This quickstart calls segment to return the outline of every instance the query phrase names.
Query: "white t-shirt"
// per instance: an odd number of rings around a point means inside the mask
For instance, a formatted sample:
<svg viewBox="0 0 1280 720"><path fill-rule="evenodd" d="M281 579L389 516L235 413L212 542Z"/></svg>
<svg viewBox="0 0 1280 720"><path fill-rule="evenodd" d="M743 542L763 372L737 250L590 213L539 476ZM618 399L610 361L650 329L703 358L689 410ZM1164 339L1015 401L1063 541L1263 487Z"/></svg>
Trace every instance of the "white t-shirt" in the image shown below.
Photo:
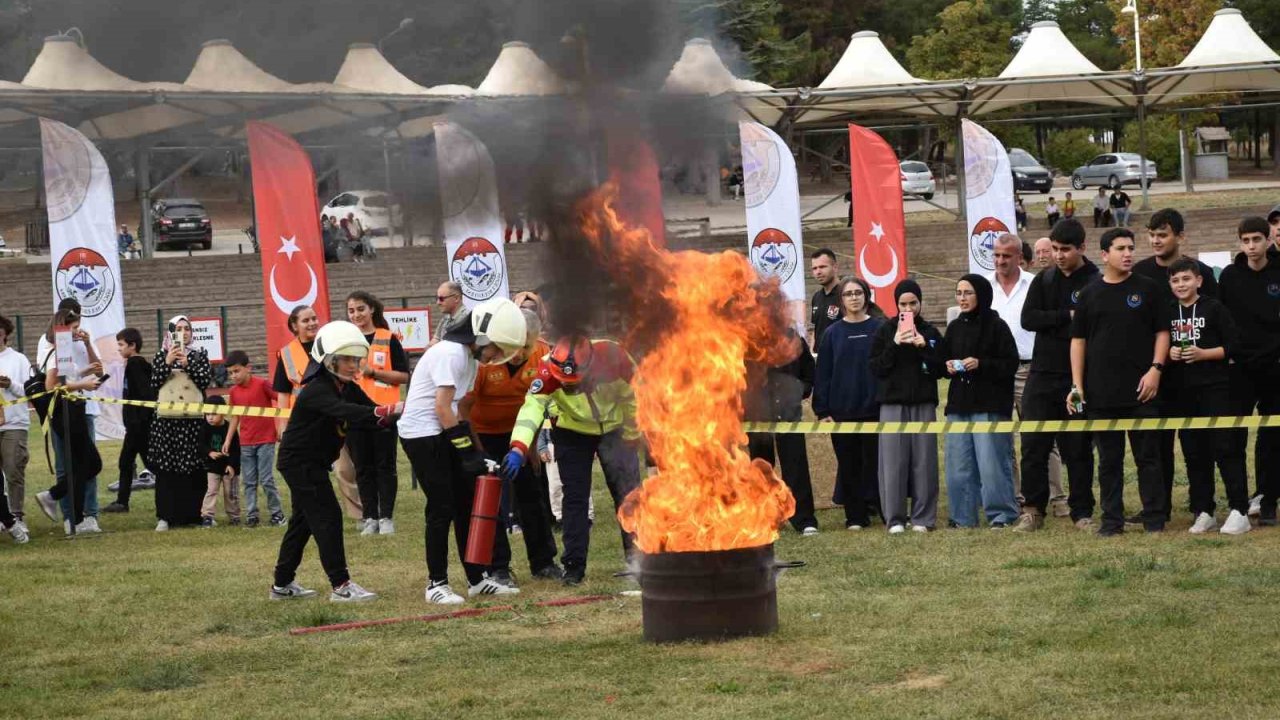
<svg viewBox="0 0 1280 720"><path fill-rule="evenodd" d="M24 355L6 346L0 353L0 376L8 377L12 384L7 388L0 388L0 394L8 403L24 396L24 385L30 376L30 362ZM26 403L12 405L4 405L3 423L0 427L0 431L19 430L28 430L30 423L30 410Z"/></svg>
<svg viewBox="0 0 1280 720"><path fill-rule="evenodd" d="M443 430L435 409L436 390L441 387L451 387L455 389L452 406L453 412L457 413L459 400L471 390L477 373L478 364L466 346L452 341L442 341L429 348L417 365L412 375L405 401L404 412L397 424L399 436L406 439L428 437L440 434Z"/></svg>
<svg viewBox="0 0 1280 720"><path fill-rule="evenodd" d="M48 341L45 334L41 334L38 346L36 368L46 370L52 368L57 369L57 359L55 353L55 344ZM91 364L85 344L77 341L73 345L73 358L76 366L70 372L65 373L69 379L76 380L82 379L78 372ZM91 416L96 416L100 414L100 404L95 401L86 401L85 407L86 415ZM88 397L96 397L96 392L86 390L81 393ZM93 339L90 334L88 342L92 343ZM46 366L46 358L49 358Z"/></svg>
<svg viewBox="0 0 1280 720"><path fill-rule="evenodd" d="M1021 362L1031 362L1035 340L1035 333L1024 329L1020 320L1030 284L1035 275L1025 270L1020 270L1020 276L1011 293L1007 294L993 271L986 276L993 288L992 308L1006 322L1014 337Z"/></svg>

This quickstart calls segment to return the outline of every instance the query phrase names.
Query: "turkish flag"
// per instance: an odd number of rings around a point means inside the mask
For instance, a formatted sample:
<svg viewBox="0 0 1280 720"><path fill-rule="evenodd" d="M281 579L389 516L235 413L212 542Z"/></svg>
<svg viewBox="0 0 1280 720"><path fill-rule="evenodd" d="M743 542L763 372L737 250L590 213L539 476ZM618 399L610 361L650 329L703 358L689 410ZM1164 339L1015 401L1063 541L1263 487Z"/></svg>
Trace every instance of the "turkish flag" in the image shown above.
<svg viewBox="0 0 1280 720"><path fill-rule="evenodd" d="M619 218L628 225L635 227L646 227L649 231L656 247L665 247L665 220L662 207L662 195L660 179L660 171L654 151L638 132L628 129L610 128L607 134L608 163L610 174L610 181L617 185L619 191L615 206Z"/></svg>
<svg viewBox="0 0 1280 720"><path fill-rule="evenodd" d="M851 186L853 198L853 219L852 228L856 273L872 287L875 302L890 316L896 316L898 310L892 293L899 282L907 277L907 263L901 177L898 158L890 146L875 132L854 124L849 124Z"/></svg>
<svg viewBox="0 0 1280 720"><path fill-rule="evenodd" d="M329 321L329 300L314 170L308 155L292 137L275 127L261 122L247 122L246 129L250 156L258 240L262 265L268 352L267 367L273 367L277 351L293 339L287 320L294 307L305 305L313 308L322 324Z"/></svg>

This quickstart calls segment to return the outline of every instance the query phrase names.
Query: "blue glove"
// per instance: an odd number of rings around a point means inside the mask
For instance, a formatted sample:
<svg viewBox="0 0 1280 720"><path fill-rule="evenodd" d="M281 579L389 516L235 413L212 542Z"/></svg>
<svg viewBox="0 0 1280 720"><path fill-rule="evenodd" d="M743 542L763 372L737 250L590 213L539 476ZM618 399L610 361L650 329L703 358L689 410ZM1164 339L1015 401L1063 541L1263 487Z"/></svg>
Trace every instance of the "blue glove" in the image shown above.
<svg viewBox="0 0 1280 720"><path fill-rule="evenodd" d="M511 449L506 455L503 461L501 472L503 479L509 481L514 481L524 464L524 455L519 449Z"/></svg>

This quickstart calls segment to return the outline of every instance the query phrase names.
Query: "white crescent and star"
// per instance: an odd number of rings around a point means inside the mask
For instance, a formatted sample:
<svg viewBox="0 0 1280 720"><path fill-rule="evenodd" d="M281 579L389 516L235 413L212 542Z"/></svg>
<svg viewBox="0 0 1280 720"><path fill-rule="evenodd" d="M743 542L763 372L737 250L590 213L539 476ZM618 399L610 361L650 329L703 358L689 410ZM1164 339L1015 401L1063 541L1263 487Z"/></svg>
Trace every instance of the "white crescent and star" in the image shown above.
<svg viewBox="0 0 1280 720"><path fill-rule="evenodd" d="M314 270L309 263L305 262L310 278L309 289L302 297L295 299L286 298L278 291L275 275L277 265L273 264L269 279L269 290L276 307L283 313L291 313L294 307L301 305L313 305L318 295L318 279ZM297 245L296 236L288 238L281 236L281 248L276 252L285 254L291 263L293 255L302 251Z"/></svg>
<svg viewBox="0 0 1280 720"><path fill-rule="evenodd" d="M858 255L859 271L864 280L873 287L878 288L890 287L897 279L899 272L899 263L896 251L891 252L891 267L889 272L885 274L877 274L870 271L865 261L865 253L869 245L864 244ZM885 233L881 224L873 222L869 234L875 238L877 242L881 242Z"/></svg>

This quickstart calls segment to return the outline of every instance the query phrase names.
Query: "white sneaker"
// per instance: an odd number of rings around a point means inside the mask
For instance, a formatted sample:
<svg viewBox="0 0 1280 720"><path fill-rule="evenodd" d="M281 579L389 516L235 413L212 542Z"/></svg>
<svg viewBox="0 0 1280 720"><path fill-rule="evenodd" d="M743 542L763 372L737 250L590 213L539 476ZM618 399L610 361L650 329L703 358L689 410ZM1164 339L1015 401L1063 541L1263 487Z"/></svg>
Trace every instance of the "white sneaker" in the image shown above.
<svg viewBox="0 0 1280 720"><path fill-rule="evenodd" d="M269 600L299 599L312 597L316 595L316 591L305 588L295 581L291 581L288 585L282 587L273 585L269 592Z"/></svg>
<svg viewBox="0 0 1280 720"><path fill-rule="evenodd" d="M352 581L349 580L337 588L332 590L330 597L330 602L363 602L375 600L377 598L377 594L367 590Z"/></svg>
<svg viewBox="0 0 1280 720"><path fill-rule="evenodd" d="M1236 535L1243 534L1251 531L1252 527L1250 521L1246 515L1242 515L1240 512L1233 509L1221 527L1220 534Z"/></svg>
<svg viewBox="0 0 1280 720"><path fill-rule="evenodd" d="M169 525L167 521L163 520L159 520L155 528L155 532L165 532L169 530Z"/></svg>
<svg viewBox="0 0 1280 720"><path fill-rule="evenodd" d="M480 582L470 586L467 594L471 597L479 595L510 595L519 594L519 588L505 585L490 576L486 575Z"/></svg>
<svg viewBox="0 0 1280 720"><path fill-rule="evenodd" d="M54 499L49 491L41 491L36 494L35 498L40 508L50 520L56 522L58 518L59 511L58 502ZM1261 498L1259 496L1258 500L1260 509Z"/></svg>
<svg viewBox="0 0 1280 720"><path fill-rule="evenodd" d="M1189 530L1190 534L1201 534L1212 531L1218 528L1218 524L1216 520L1211 514L1201 512L1196 518L1195 522Z"/></svg>
<svg viewBox="0 0 1280 720"><path fill-rule="evenodd" d="M814 526L808 526L802 529L802 536L809 537L815 536L819 534L818 528Z"/></svg>
<svg viewBox="0 0 1280 720"><path fill-rule="evenodd" d="M26 544L29 540L29 535L24 526L20 522L16 521L12 525L3 529L11 535L15 543L20 544Z"/></svg>
<svg viewBox="0 0 1280 720"><path fill-rule="evenodd" d="M1259 517L1261 514L1261 509L1262 495L1258 494L1250 498L1247 515L1250 517Z"/></svg>
<svg viewBox="0 0 1280 720"><path fill-rule="evenodd" d="M379 532L379 521L376 519L364 519L361 524L360 536L366 536L377 535Z"/></svg>
<svg viewBox="0 0 1280 720"><path fill-rule="evenodd" d="M864 529L862 525L852 524L854 525L849 525L845 528L850 531L860 531Z"/></svg>
<svg viewBox="0 0 1280 720"><path fill-rule="evenodd" d="M393 520L389 518L383 518L378 521L378 534L385 535L390 535L395 533L395 528Z"/></svg>
<svg viewBox="0 0 1280 720"><path fill-rule="evenodd" d="M443 582L437 585L428 585L424 593L425 599L428 603L434 604L449 605L461 604L465 602L464 598L454 592L448 584Z"/></svg>
<svg viewBox="0 0 1280 720"><path fill-rule="evenodd" d="M905 527L901 524L895 524L890 526L888 530L888 534L901 534L905 532Z"/></svg>
<svg viewBox="0 0 1280 720"><path fill-rule="evenodd" d="M913 532L924 533L928 533L930 529L926 526L916 525L911 525L911 529Z"/></svg>

